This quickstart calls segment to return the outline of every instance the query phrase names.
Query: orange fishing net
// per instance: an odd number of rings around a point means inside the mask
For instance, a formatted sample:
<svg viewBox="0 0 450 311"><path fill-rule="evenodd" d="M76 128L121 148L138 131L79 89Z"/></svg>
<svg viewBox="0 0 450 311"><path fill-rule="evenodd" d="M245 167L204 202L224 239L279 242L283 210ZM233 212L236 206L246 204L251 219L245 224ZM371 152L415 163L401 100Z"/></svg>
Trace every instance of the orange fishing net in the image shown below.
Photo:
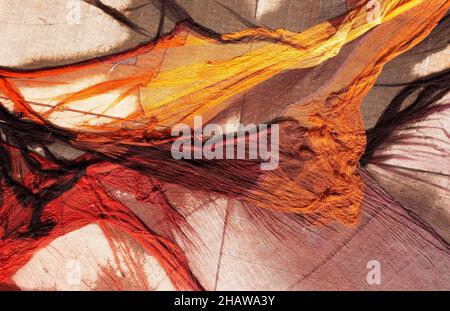
<svg viewBox="0 0 450 311"><path fill-rule="evenodd" d="M295 33L282 29L248 29L214 38L194 24L182 23L171 33L154 42L121 54L63 67L32 71L0 70L0 95L4 110L2 114L12 125L8 130L18 137L29 131L36 131L36 141L44 144L56 138L87 153L72 161L42 157L14 140L1 142L1 153L10 159L3 164L1 224L0 281L7 279L30 259L34 252L59 236L93 222L101 222L103 230L111 225L127 233L158 259L177 289L197 289L202 288L191 274L186 259L174 242L156 235L122 202L110 194L104 180L123 185L140 200L163 206L175 223L178 218L159 191L162 183L176 183L188 189L205 191L240 199L252 206L301 214L316 225L336 220L348 226L358 223L362 198L362 184L357 172L358 161L365 147L365 137L359 106L386 62L420 42L432 29L449 7L449 2L442 0L380 0L380 12L375 16L364 2L343 16L318 25L301 33ZM204 121L226 121L225 114L242 104L242 98L249 99L260 85L268 85L273 95L272 102L253 105L246 121L257 123L280 123L280 166L272 171L260 171L257 164L250 161L177 161L170 156L171 128L181 122L193 127L194 116L202 116ZM291 88L288 82L292 72L319 80L307 93Z"/></svg>

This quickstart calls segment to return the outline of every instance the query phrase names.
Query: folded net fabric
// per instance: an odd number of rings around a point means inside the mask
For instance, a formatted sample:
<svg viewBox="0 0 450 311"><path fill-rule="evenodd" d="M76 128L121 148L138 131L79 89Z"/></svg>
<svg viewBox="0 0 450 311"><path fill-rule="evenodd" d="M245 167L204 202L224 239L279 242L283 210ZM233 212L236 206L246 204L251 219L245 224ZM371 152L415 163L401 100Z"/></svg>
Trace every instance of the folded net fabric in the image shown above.
<svg viewBox="0 0 450 311"><path fill-rule="evenodd" d="M1 280L7 280L39 250L58 237L92 223L97 223L107 237L117 230L137 241L165 270L176 289L212 288L191 273L190 265L179 245L180 236L186 235L185 216L171 206L167 197L170 187L179 187L205 195L239 201L250 210L257 208L298 214L304 222L319 225L337 221L348 226L355 226L360 220L363 184L358 174L358 162L365 148L365 137L359 106L386 62L420 42L432 29L448 9L448 1L381 1L377 16L364 2L343 16L300 33L259 28L214 37L196 24L182 23L171 33L157 41L125 53L70 66L34 71L1 70L2 122L2 198L1 223L2 245L0 249ZM258 163L250 161L179 161L172 158L170 152L170 129L180 122L193 126L194 116L202 116L204 121L226 124L238 120L244 123L280 123L280 166L274 171L260 171ZM72 160L55 157L47 147L54 142L64 143L85 151L84 155ZM159 227L147 213L153 213L165 221L166 230ZM118 188L123 193L132 194L132 200L117 196ZM152 211L139 212L143 205Z"/></svg>

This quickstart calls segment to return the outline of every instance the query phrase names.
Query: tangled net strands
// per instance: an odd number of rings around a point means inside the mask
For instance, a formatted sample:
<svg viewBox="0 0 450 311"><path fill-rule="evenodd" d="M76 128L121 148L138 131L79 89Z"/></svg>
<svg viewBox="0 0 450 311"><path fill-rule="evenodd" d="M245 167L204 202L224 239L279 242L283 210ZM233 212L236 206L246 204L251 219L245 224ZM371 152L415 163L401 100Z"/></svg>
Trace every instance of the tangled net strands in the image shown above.
<svg viewBox="0 0 450 311"><path fill-rule="evenodd" d="M427 206L423 203L425 190L410 200L393 188L390 189L391 195L403 203L404 207L411 215L416 220L422 219L428 231L432 232L435 238L446 246L445 253L450 255L450 249L448 243L449 238L446 228L446 221L447 217L445 210L448 205L446 201L450 196L449 172L450 134L447 129L447 125L450 119L448 97L450 90L450 71L447 69L405 84L403 89L397 94L386 108L374 127L367 131L368 140L365 152L360 161L363 167L373 175L379 184L386 186L392 182L390 178L402 179L401 188L406 187L416 190L419 183L424 188L431 187L434 191L426 196L436 199L429 204L427 208L417 208L417 205ZM407 100L414 93L418 94L411 103L407 104Z"/></svg>
<svg viewBox="0 0 450 311"><path fill-rule="evenodd" d="M192 190L200 190L243 200L250 206L300 214L313 224L324 224L336 220L347 226L357 225L359 219L363 185L357 173L359 159L365 151L365 134L358 108L386 62L409 49L426 37L450 6L449 1L381 1L380 18L370 20L371 13L363 4L343 16L318 25L301 33L255 28L215 37L191 22L181 22L173 32L152 43L137 48L129 52L68 66L32 71L16 71L0 69L1 122L1 162L0 267L0 282L7 280L31 258L33 254L56 238L94 222L100 223L106 237L115 228L124 232L140 243L161 264L177 289L202 289L201 285L191 273L185 256L172 240L157 235L119 199L108 190L118 184L140 201L163 207L165 213L176 223L183 220L165 199L162 187L168 183L175 183ZM282 106L276 114L261 115L257 121L280 123L280 167L272 171L260 171L258 161L242 160L202 161L180 161L172 159L170 129L178 123L185 123L193 127L193 116L201 115L205 123L214 120L233 107L241 96L250 94L256 88L293 72L317 68L318 72L327 71L330 64L340 68L322 85L305 97L281 98ZM68 160L55 156L47 146L60 141L86 152L75 160ZM375 47L370 42L374 40L380 43Z"/></svg>

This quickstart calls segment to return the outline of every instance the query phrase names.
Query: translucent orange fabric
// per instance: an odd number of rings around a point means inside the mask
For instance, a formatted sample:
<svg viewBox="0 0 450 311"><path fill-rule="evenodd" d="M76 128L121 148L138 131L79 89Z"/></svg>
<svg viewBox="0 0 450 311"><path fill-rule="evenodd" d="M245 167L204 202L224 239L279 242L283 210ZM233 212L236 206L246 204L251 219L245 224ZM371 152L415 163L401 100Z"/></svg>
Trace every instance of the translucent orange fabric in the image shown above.
<svg viewBox="0 0 450 311"><path fill-rule="evenodd" d="M176 182L189 189L202 190L239 198L251 206L306 215L315 225L337 220L348 227L358 223L362 198L362 183L357 173L358 162L365 146L364 128L360 116L359 105L373 84L384 63L413 46L426 36L450 6L447 0L380 0L381 13L376 16L363 4L343 16L296 34L287 30L249 29L213 38L199 28L187 23L179 24L174 31L157 41L121 54L63 67L23 72L0 69L0 88L3 106L21 120L20 126L33 124L50 132L61 133L61 139L88 153L71 164L83 169L55 175L25 169L17 180L1 180L3 194L0 233L3 237L0 250L0 281L7 279L30 259L33 253L56 237L92 222L107 223L128 233L158 259L178 289L201 289L189 271L188 264L182 253L173 242L156 236L125 205L114 198L97 182L117 170L115 182L125 179L130 182L130 191L144 200L150 200L155 204L165 204L158 193L158 184ZM284 102L280 114L264 115L255 119L261 123L279 121L281 128L281 166L274 171L258 172L252 163L227 161L202 165L178 162L170 157L170 129L179 122L193 126L193 116L202 116L205 123L217 117L235 104L239 96L247 94L257 86L290 71L325 66L336 58L347 56L344 47L359 39L351 58L345 60L327 82L307 97ZM40 169L59 170L65 165L51 163L33 153ZM68 187L59 196L41 195L53 185L66 183ZM20 146L1 142L3 153L20 155ZM38 214L17 206L29 206L40 205ZM34 234L30 236L30 218L36 222ZM380 40L377 46L364 40ZM259 107L268 111L273 107ZM15 159L16 166L23 162Z"/></svg>

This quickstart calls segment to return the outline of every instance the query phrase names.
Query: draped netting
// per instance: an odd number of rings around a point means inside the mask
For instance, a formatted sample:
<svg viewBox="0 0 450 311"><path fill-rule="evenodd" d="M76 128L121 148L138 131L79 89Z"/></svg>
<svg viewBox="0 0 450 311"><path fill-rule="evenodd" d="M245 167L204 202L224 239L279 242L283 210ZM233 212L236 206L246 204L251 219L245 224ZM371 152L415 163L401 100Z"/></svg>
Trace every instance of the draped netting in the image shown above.
<svg viewBox="0 0 450 311"><path fill-rule="evenodd" d="M358 162L365 149L365 134L359 111L361 102L374 83L384 64L421 41L433 28L449 7L449 1L380 0L380 12L377 16L363 3L344 15L297 34L283 29L254 28L214 37L197 25L183 21L170 33L156 41L136 48L128 52L67 66L31 71L0 70L1 122L1 188L0 233L2 237L0 252L0 281L8 279L39 250L56 238L91 223L98 223L107 237L113 227L128 235L159 261L177 289L198 289L202 287L190 271L188 261L173 238L155 233L125 201L112 193L119 186L138 201L158 208L174 226L184 219L168 202L163 188L173 184L188 189L239 200L250 207L298 214L307 222L317 226L337 221L349 227L359 223L364 184L358 174ZM171 128L181 122L193 127L194 116L202 116L204 122L227 123L235 110L242 111L236 114L243 123L280 123L280 166L272 171L260 171L259 160L181 161L171 157ZM56 143L74 147L84 152L73 160L56 156L48 146ZM270 90L271 101L260 98L264 87ZM294 78L302 81L303 90L290 83Z"/></svg>

